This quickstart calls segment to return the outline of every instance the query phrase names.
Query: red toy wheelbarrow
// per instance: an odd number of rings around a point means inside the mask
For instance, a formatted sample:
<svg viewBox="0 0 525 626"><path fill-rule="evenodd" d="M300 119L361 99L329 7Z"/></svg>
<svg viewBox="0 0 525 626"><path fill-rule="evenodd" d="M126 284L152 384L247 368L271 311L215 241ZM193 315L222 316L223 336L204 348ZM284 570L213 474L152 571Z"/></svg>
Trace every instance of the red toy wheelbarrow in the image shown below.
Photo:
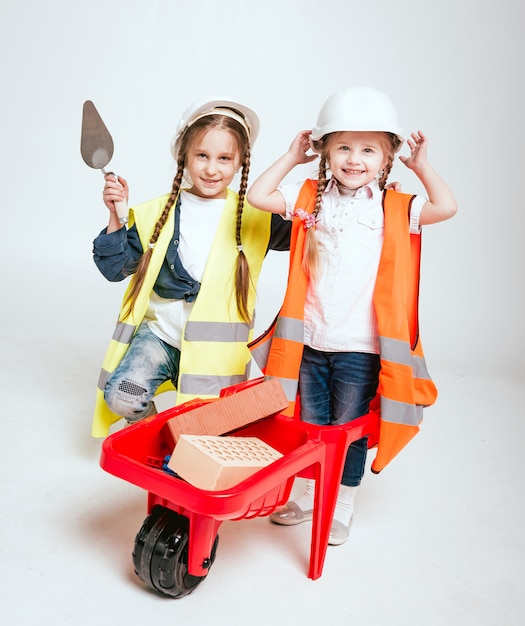
<svg viewBox="0 0 525 626"><path fill-rule="evenodd" d="M201 490L176 476L167 468L166 461L174 448L167 422L176 416L217 399L182 404L108 436L103 443L100 464L104 470L148 491L147 516L136 537L132 557L136 574L147 585L163 595L179 598L191 593L206 577L215 558L218 544L218 530L223 521L248 519L268 515L288 501L295 476L314 478L316 482L308 577L315 580L321 576L335 507L338 486L349 443L367 435L369 448L377 444L379 428L379 412L374 411L344 426L336 427L313 426L278 413L229 432L227 436L257 437L283 455L233 487L219 491ZM258 379L223 391L226 395L263 380Z"/></svg>

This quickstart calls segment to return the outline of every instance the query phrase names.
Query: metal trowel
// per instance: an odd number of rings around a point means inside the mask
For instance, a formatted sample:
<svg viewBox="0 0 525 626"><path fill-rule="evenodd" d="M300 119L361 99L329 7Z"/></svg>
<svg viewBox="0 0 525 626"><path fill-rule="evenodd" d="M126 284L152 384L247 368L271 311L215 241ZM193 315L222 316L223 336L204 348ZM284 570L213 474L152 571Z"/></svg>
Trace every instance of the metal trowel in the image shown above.
<svg viewBox="0 0 525 626"><path fill-rule="evenodd" d="M84 102L82 119L81 142L80 148L82 158L87 165L92 168L101 170L104 175L113 173L108 172L104 169L113 156L114 146L112 138L107 128L92 101L88 100ZM126 201L114 202L117 215L121 224L128 223L128 209Z"/></svg>

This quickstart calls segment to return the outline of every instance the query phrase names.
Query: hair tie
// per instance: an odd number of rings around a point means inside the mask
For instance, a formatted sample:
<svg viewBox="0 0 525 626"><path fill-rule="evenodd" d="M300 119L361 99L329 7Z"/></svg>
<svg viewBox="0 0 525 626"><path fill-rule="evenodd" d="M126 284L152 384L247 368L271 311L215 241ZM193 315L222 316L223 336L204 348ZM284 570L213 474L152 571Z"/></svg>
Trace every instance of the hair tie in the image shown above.
<svg viewBox="0 0 525 626"><path fill-rule="evenodd" d="M242 244L238 244L240 245L237 245L237 249L239 252L244 251L244 248Z"/></svg>
<svg viewBox="0 0 525 626"><path fill-rule="evenodd" d="M314 213L309 213L303 209L297 208L292 214L293 217L299 217L303 224L303 228L306 230L316 227L320 220Z"/></svg>
<svg viewBox="0 0 525 626"><path fill-rule="evenodd" d="M155 245L155 243L150 243L152 242L148 243L148 248L150 249L154 249Z"/></svg>

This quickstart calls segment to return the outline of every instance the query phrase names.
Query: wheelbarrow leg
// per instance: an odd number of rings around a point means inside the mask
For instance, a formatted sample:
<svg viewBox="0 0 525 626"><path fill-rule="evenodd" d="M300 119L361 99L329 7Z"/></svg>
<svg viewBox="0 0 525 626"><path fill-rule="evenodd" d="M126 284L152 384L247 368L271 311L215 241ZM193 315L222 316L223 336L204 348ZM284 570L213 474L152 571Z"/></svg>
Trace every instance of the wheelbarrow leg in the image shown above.
<svg viewBox="0 0 525 626"><path fill-rule="evenodd" d="M197 576L206 576L213 562L216 545L216 539L221 522L223 521L195 513L189 513L189 538L188 571L190 575Z"/></svg>
<svg viewBox="0 0 525 626"><path fill-rule="evenodd" d="M340 433L333 431L326 430L323 435L326 445L324 462L317 467L315 482L311 554L309 566L308 577L314 580L318 579L322 574L339 488L349 443L345 434Z"/></svg>

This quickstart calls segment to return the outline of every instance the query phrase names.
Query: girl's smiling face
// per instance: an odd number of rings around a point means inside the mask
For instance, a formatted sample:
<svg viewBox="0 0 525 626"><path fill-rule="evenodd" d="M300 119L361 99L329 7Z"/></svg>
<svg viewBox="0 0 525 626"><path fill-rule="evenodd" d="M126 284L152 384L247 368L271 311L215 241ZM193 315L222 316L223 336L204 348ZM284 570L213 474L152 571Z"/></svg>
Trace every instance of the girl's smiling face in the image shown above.
<svg viewBox="0 0 525 626"><path fill-rule="evenodd" d="M191 142L187 151L186 166L193 185L190 191L194 194L203 198L214 199L225 198L227 188L231 183L240 164L239 151L235 136L228 130L220 128L210 128L197 135Z"/></svg>
<svg viewBox="0 0 525 626"><path fill-rule="evenodd" d="M350 189L356 189L370 183L385 166L387 161L384 147L385 143L384 133L378 132L345 131L334 133L330 136L328 146L328 160L332 174L342 185Z"/></svg>

